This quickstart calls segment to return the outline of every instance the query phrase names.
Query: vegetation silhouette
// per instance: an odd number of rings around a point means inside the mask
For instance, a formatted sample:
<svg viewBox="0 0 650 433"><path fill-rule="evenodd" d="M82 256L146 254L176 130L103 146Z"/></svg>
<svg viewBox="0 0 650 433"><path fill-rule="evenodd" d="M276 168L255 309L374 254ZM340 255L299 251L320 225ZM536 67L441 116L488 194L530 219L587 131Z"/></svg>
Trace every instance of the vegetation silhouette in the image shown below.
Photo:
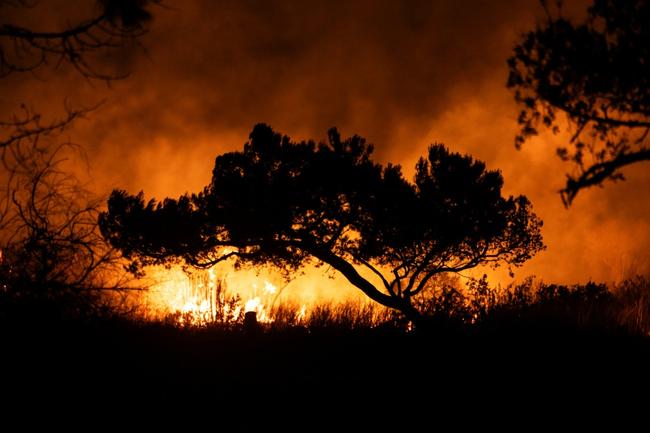
<svg viewBox="0 0 650 433"><path fill-rule="evenodd" d="M75 24L69 24L63 29L39 29L29 28L10 20L15 13L38 14L37 3L25 0L0 0L0 10L2 17L0 24L0 79L16 74L33 75L42 69L58 70L62 65L70 66L87 80L101 80L107 83L127 77L128 73L101 70L106 60L102 58L107 52L123 49L131 43L135 43L148 32L148 26L152 19L151 6L161 2L157 0L96 0L93 15ZM0 119L0 149L3 166L12 173L16 161L11 161L13 155L22 155L38 143L40 138L56 135L68 128L79 118L83 117L96 108L98 104L88 107L73 107L65 102L65 116L46 122L43 115L24 104L7 119ZM41 151L48 151L41 143ZM21 149L25 146L29 148L25 151Z"/></svg>
<svg viewBox="0 0 650 433"><path fill-rule="evenodd" d="M556 149L562 160L574 162L576 169L575 173L567 175L567 182L561 193L565 205L569 206L580 190L595 185L600 185L606 180L623 180L622 168L633 163L650 160L647 137L650 130L650 25L650 4L645 0L630 1L620 0L595 0L589 8L586 22L577 25L562 17L560 8L556 13L545 6L547 18L543 25L524 35L508 61L509 69L508 87L514 90L516 101L523 107L518 119L520 130L514 142L519 148L527 139L538 134L540 128L548 128L556 135L564 124L560 114L565 115L572 133L569 145Z"/></svg>
<svg viewBox="0 0 650 433"><path fill-rule="evenodd" d="M273 264L288 275L312 259L330 266L371 299L387 307L401 311L411 320L420 323L423 316L413 304L413 298L424 291L437 275L455 273L481 265L498 265L503 262L516 267L542 249L541 222L532 211L530 202L523 196L505 198L501 194L503 180L499 171L487 170L484 163L450 151L440 143L430 146L427 156L417 163L414 183L405 180L399 166L377 164L370 159L374 148L358 135L342 140L336 129L330 129L327 143L294 142L263 124L257 124L243 150L217 156L211 183L202 192L173 199L145 202L143 193L132 195L120 190L113 191L108 202L108 210L100 215L99 224L105 238L131 260L131 268L135 273L145 265L182 262L205 269L230 258L238 265ZM370 272L372 279L359 272L360 267Z"/></svg>
<svg viewBox="0 0 650 433"><path fill-rule="evenodd" d="M57 135L84 111L69 110L66 118L48 124L26 108L8 122L0 124L2 162L10 180L0 197L0 365L5 423L25 427L35 420L53 425L96 424L142 425L199 423L239 431L360 428L399 431L411 424L467 421L469 413L482 422L501 424L515 414L553 420L562 406L575 414L577 405L626 400L648 384L647 364L650 359L650 284L642 277L611 288L598 284L564 286L526 281L499 294L484 277L463 290L445 275L482 264L520 264L542 248L540 225L525 197L501 197L501 174L486 169L484 164L435 144L418 164L414 183L403 178L399 167L372 163L372 147L359 137L344 140L332 129L328 143L294 142L262 125L257 127L243 151L218 156L211 184L203 192L157 203L118 190L111 196L109 211L101 216L102 232L114 245L107 245L97 231L99 202L58 166ZM96 294L110 287L103 278L120 264L118 247L132 259L131 270L137 273L145 264L183 262L202 268L232 257L240 265L275 264L289 274L313 258L340 270L374 297L389 304L317 305L304 316L295 305L279 304L272 312L273 323L262 324L253 337L245 334L242 316L232 313L242 300L224 295L211 325L179 327L175 316L156 321L129 309L105 308ZM138 10L150 1L100 1L100 19L107 24L123 5ZM418 321L423 314L440 326L409 330L399 311ZM363 268L378 278L375 286L358 272ZM32 4L21 0L0 1L0 6ZM366 403L382 409L379 415L363 410Z"/></svg>
<svg viewBox="0 0 650 433"><path fill-rule="evenodd" d="M314 421L348 425L352 422L378 423L379 430L389 422L431 425L431 410L389 411L377 418L358 411L359 404L404 396L420 396L408 407L435 406L443 411L435 420L457 419L456 411L491 414L485 418L500 425L515 412L524 417L538 416L540 411L554 422L584 416L576 407L639 401L638 389L648 383L650 309L648 280L636 279L605 290L602 285L556 286L529 280L507 289L500 298L490 301L482 319L438 332L409 332L389 321L378 327L368 307L349 305L322 305L299 323L290 318L265 325L254 338L247 338L242 328L222 324L197 328L180 328L172 322L146 320L134 315L94 315L83 320L57 321L35 316L8 319L0 313L4 357L0 357L0 370L6 373L2 390L9 398L4 407L7 418L15 414L12 409L60 411L47 423L73 425L84 415L105 422L187 423L228 426L245 431L282 427L284 431L302 431ZM351 408L351 413L331 410L332 403ZM286 413L288 407L297 412L290 421L277 415ZM636 320L625 310L631 307L638 312ZM639 332L627 332L642 323Z"/></svg>
<svg viewBox="0 0 650 433"><path fill-rule="evenodd" d="M24 314L26 310L38 310L42 315L61 314L68 316L92 314L119 299L106 294L136 290L126 284L132 278L123 270L123 260L119 251L109 245L100 234L97 223L103 199L85 189L78 179L60 168L71 145L48 146L44 151L41 138L30 145L12 146L13 158L3 157L6 184L0 193L0 303L5 311L15 309L15 314Z"/></svg>
<svg viewBox="0 0 650 433"><path fill-rule="evenodd" d="M118 251L106 243L98 231L97 217L103 201L89 191L71 174L63 171L62 162L71 157L75 160L82 148L62 139L62 135L77 120L94 110L96 106L75 108L66 103L64 116L50 121L23 103L8 119L0 120L0 281L0 294L4 313L16 317L31 309L46 315L51 313L68 315L93 314L116 299L103 296L108 292L122 292L127 289ZM31 76L43 69L57 70L62 65L72 66L84 79L110 82L127 76L102 69L106 63L103 57L108 52L124 48L144 35L152 18L150 7L160 2L153 0L99 0L94 3L93 15L62 28L47 29L26 27L20 24L21 19L37 16L40 11L36 2L21 0L0 0L0 78L16 75Z"/></svg>
<svg viewBox="0 0 650 433"><path fill-rule="evenodd" d="M448 333L453 335L516 334L523 338L527 335L572 332L605 335L627 335L644 337L650 335L650 280L642 275L611 285L591 282L571 285L547 283L532 276L504 287L491 285L485 275L479 279L465 279L455 276L438 278L435 285L413 300L417 308L434 326L425 327L424 332ZM399 312L370 301L348 300L340 303L320 302L306 310L298 303L287 301L269 309L267 322L257 324L263 334L304 331L308 333L366 332L371 331L405 334L424 331L410 326ZM175 312L156 319L167 326L174 326L185 329L213 329L222 332L236 332L246 329L242 299L226 289L224 284L222 288L225 301L215 307L213 320L201 320L192 312L183 313Z"/></svg>

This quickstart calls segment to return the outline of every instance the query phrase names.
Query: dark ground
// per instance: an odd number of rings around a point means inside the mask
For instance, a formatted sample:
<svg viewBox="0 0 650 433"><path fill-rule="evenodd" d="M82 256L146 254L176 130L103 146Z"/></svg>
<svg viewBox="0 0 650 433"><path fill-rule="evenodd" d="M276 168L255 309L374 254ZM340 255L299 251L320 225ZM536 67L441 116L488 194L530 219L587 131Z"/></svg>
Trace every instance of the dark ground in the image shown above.
<svg viewBox="0 0 650 433"><path fill-rule="evenodd" d="M496 330L431 330L406 334L392 329L343 330L339 329L287 329L247 336L242 330L183 330L167 326L116 320L88 321L59 321L43 323L2 323L3 419L17 418L23 431L38 424L95 430L113 427L119 430L180 426L184 431L201 424L211 431L428 431L464 428L494 426L527 430L531 426L566 427L566 421L582 426L607 418L616 418L618 427L622 421L648 417L650 342L647 338L570 329L538 329L528 326Z"/></svg>

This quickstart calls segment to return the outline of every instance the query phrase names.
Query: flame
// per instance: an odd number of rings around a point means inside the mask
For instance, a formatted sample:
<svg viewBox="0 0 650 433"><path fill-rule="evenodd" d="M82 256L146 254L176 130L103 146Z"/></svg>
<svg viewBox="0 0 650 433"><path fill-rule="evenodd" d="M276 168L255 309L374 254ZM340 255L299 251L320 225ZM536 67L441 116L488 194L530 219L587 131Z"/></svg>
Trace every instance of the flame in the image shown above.
<svg viewBox="0 0 650 433"><path fill-rule="evenodd" d="M180 326L209 326L213 324L224 324L230 326L243 325L245 312L255 312L259 323L286 323L306 325L316 305L333 305L353 301L356 289L351 289L342 282L337 291L322 290L320 284L332 276L318 268L306 269L306 274L293 280L291 286L287 284L280 286L273 283L281 280L283 276L266 268L236 269L231 265L223 263L208 270L201 271L197 270L186 272L180 266L169 269L161 267L151 267L147 272L151 289L144 294L150 316L155 319L169 320Z"/></svg>
<svg viewBox="0 0 650 433"><path fill-rule="evenodd" d="M256 312L259 308L261 303L259 297L257 297L247 301L245 305L245 312L250 312L254 311Z"/></svg>
<svg viewBox="0 0 650 433"><path fill-rule="evenodd" d="M264 284L264 291L269 294L273 294L277 293L277 287L271 283L267 281L265 281Z"/></svg>
<svg viewBox="0 0 650 433"><path fill-rule="evenodd" d="M273 322L272 308L281 290L273 283L265 279L248 280L248 284L240 284L234 290L230 290L225 278L219 275L217 270L212 268L206 271L195 271L188 273L184 272L179 269L165 270L161 269L154 271L152 276L156 281L153 292L155 299L149 301L149 305L154 304L154 317L172 317L179 326L206 326L213 323L227 323L234 324L243 319L244 312L255 311L258 322L265 323ZM299 314L302 319L306 316L306 306L302 307Z"/></svg>
<svg viewBox="0 0 650 433"><path fill-rule="evenodd" d="M307 314L307 306L304 304L302 304L297 316L298 321L302 321L306 318Z"/></svg>
<svg viewBox="0 0 650 433"><path fill-rule="evenodd" d="M254 292L252 297L246 301L244 312L256 312L258 322L269 323L273 321L273 319L270 313L270 308L273 303L273 297L278 291L277 287L270 282L265 280L264 283L261 295L257 295L258 286L255 282L253 285Z"/></svg>

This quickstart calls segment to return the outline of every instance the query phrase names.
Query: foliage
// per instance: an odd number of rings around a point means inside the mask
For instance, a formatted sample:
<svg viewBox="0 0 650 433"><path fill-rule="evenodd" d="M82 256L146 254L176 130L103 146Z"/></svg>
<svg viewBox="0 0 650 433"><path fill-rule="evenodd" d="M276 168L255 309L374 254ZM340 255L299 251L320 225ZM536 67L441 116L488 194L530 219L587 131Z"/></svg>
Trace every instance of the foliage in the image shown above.
<svg viewBox="0 0 650 433"><path fill-rule="evenodd" d="M464 286L453 280L444 281L434 293L424 298L424 309L428 317L437 319L435 323L439 326L451 323L479 332L529 333L555 330L564 331L577 330L606 334L627 333L631 335L650 335L650 282L647 277L638 276L610 286L603 283L590 282L583 284L566 285L545 283L532 277L527 278L520 282L511 284L504 288L491 286L485 276L479 279L469 279Z"/></svg>
<svg viewBox="0 0 650 433"><path fill-rule="evenodd" d="M612 290L615 301L615 306L614 310L616 323L630 332L636 334L650 336L650 279L646 277L638 276L634 278L626 280L619 284Z"/></svg>
<svg viewBox="0 0 650 433"><path fill-rule="evenodd" d="M648 335L650 328L649 321L637 320L643 317L643 310L650 309L648 283L645 277L638 277L609 287L605 284L592 282L570 285L548 284L530 277L519 283L510 285L502 291L478 324L482 328L510 332L518 328L524 333L528 332L563 331L574 330L613 334L624 332L635 335Z"/></svg>
<svg viewBox="0 0 650 433"><path fill-rule="evenodd" d="M107 291L119 292L120 296L109 298L114 307L125 289L119 253L104 241L97 230L97 219L102 200L87 191L74 176L64 171L63 163L72 151L79 150L78 146L60 141L61 133L95 107L74 108L66 104L64 117L46 122L41 115L23 104L9 119L0 120L0 183L0 288L3 305L9 310L13 308L23 312L21 305L38 309L50 307L74 315L90 309L97 313L108 305ZM146 31L151 18L150 5L160 3L156 0L97 0L91 16L74 24L69 18L65 28L51 29L28 28L20 24L20 19L42 13L37 2L22 0L0 0L0 79L12 74L33 73L48 67L55 69L64 64L70 65L85 78L109 81L124 77L101 70L102 55L137 41Z"/></svg>
<svg viewBox="0 0 650 433"><path fill-rule="evenodd" d="M569 146L558 148L558 155L563 159L575 163L578 172L569 176L561 195L568 206L580 190L593 185L600 185L605 180L624 179L620 169L629 164L650 160L647 138L650 127L650 28L650 4L645 0L595 0L589 9L587 21L578 25L562 17L561 10L556 18L547 8L547 21L540 27L524 35L508 62L510 71L507 87L514 89L516 101L523 106L518 121L521 130L515 140L518 148L529 138L538 134L540 128L548 128L555 134L561 131L562 119L558 116L563 112L573 130Z"/></svg>
<svg viewBox="0 0 650 433"><path fill-rule="evenodd" d="M217 156L211 183L201 193L145 203L143 194L130 195L124 191L114 191L108 202L108 211L100 215L100 227L107 240L131 260L134 273L147 264L166 264L180 260L197 267L210 267L224 260L233 259L236 265L272 264L289 274L313 259L331 266L371 299L385 306L401 311L415 321L420 317L411 300L428 287L434 277L441 274L458 272L481 265L497 265L504 262L517 267L543 248L540 231L542 225L525 196L503 198L501 194L503 179L498 171L487 170L484 163L450 151L441 144L431 145L427 157L418 161L414 183L404 179L399 166L376 164L371 159L373 147L357 136L343 140L335 129L329 130L328 143L294 142L262 124L255 127L242 151ZM377 284L359 274L359 267L371 271L382 283Z"/></svg>
<svg viewBox="0 0 650 433"><path fill-rule="evenodd" d="M33 137L17 141L1 149L3 174L0 178L3 182L3 188L0 192L0 287L7 302L10 297L53 302L63 307L62 299L66 300L68 310L78 310L85 303L103 304L107 300L98 295L102 291L125 291L126 274L122 270L119 252L106 243L98 229L97 220L102 200L84 189L76 178L62 169L65 156L76 150L75 146L63 144L56 147L46 141L42 133Z"/></svg>
<svg viewBox="0 0 650 433"><path fill-rule="evenodd" d="M303 319L304 326L311 331L330 329L345 329L349 330L368 329L374 328L394 321L394 318L387 309L375 303L354 301L348 301L336 304L330 303L324 303L315 305Z"/></svg>
<svg viewBox="0 0 650 433"><path fill-rule="evenodd" d="M629 335L650 336L650 280L641 275L610 286L594 283L567 285L545 283L533 277L502 287L491 286L485 276L463 282L458 278L438 277L435 285L413 299L414 304L423 315L421 332L433 331L438 335L492 335L543 336L547 333L568 332L581 332L599 335ZM286 302L273 306L268 313L268 322L258 324L264 334L301 333L307 334L346 331L376 331L401 334L410 332L413 328L402 315L377 303L349 300L337 303L320 302L306 308L294 302ZM178 313L165 317L163 321L166 325L190 329L206 328L237 333L243 329L243 312L241 300L228 295L235 302L224 308L225 304L218 305L214 320L197 320L195 313Z"/></svg>

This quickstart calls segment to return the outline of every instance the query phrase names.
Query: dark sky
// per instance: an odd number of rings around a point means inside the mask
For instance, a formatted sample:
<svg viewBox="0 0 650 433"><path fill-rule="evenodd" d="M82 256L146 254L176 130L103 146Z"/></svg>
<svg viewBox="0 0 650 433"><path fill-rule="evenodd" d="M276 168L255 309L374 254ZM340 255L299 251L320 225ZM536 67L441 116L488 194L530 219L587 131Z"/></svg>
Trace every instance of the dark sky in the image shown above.
<svg viewBox="0 0 650 433"><path fill-rule="evenodd" d="M89 83L65 68L39 73L37 77L17 76L0 82L0 103L5 116L23 101L50 116L60 111L66 99L71 104L91 104L105 99L103 106L69 132L69 137L87 148L94 189L103 193L118 187L160 198L202 188L208 182L215 155L241 147L254 124L262 121L297 139L324 139L328 128L336 125L344 135L360 134L375 144L377 160L401 163L407 175L430 143L437 141L486 161L489 167L502 169L507 194L526 194L545 223L544 234L548 248L516 274L518 278L534 273L549 281L619 280L625 274L650 271L650 234L648 190L650 179L646 163L625 170L628 181L580 193L572 209L564 210L557 192L563 185L565 171L571 169L556 159L554 149L567 136L544 136L529 143L521 152L514 149L517 108L505 84L507 75L506 60L519 36L544 17L537 0L339 1L213 1L165 0L166 8L156 8L151 31L137 46L103 59L107 67L131 71L133 75L108 87L99 82ZM42 3L36 25L58 25L70 20L69 2ZM572 1L566 15L578 15L584 2Z"/></svg>

